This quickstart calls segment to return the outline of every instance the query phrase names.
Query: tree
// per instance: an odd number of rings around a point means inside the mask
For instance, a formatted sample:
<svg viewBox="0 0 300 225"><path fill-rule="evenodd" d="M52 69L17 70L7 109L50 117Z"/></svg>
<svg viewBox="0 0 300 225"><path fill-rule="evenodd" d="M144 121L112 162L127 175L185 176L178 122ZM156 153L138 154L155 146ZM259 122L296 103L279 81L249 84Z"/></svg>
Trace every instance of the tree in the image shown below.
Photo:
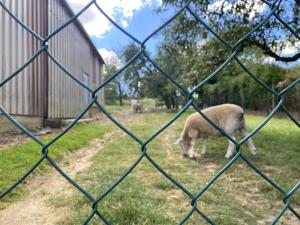
<svg viewBox="0 0 300 225"><path fill-rule="evenodd" d="M144 89L142 85L142 81L144 76L147 72L148 71L147 64L146 66L147 60L142 56L141 56L137 59L128 67L126 69L124 72L124 80L128 86L131 91L131 94L136 98L140 98L144 97ZM131 43L127 46L126 46L124 50L122 55L124 59L125 63L131 60L140 50L140 48L133 43Z"/></svg>
<svg viewBox="0 0 300 225"><path fill-rule="evenodd" d="M187 88L192 88L200 83L224 63L232 53L222 42L210 34L186 9L168 26L163 30L164 38L158 49L156 60L160 67ZM288 70L273 64L267 64L266 56L282 62L294 61L299 56L284 56L280 55L280 49L292 46L296 39L293 35L289 34L273 16L270 21L261 29L252 34L239 49L239 58L249 70L271 88L275 88L277 83L287 78L292 81L300 73L287 73ZM268 111L275 107L276 98L257 83L233 60L218 75L208 81L198 92L200 106L221 104L227 102L238 104L247 109ZM256 4L263 5L259 1L229 0L196 0L191 3L191 8L197 15L201 15L207 24L232 46L244 34L248 32L268 14L268 7L259 8ZM178 89L160 75L148 76L153 84L149 89L162 99L172 96ZM297 18L287 23L299 33L299 19L296 12L299 8L294 1L287 1L281 3L284 11L279 12L280 16L286 15ZM165 5L169 4L176 7L182 6L187 1L164 0ZM291 104L292 97L288 97L285 105L295 110L300 108L300 104ZM299 100L298 87L290 91L290 95ZM265 43L277 56L267 51L268 49L256 43ZM293 5L294 12L288 12L292 8L286 8L288 3ZM215 9L217 3L221 5ZM221 10L221 14L216 11Z"/></svg>
<svg viewBox="0 0 300 225"><path fill-rule="evenodd" d="M153 98L157 98L161 101L163 101L168 109L172 109L177 110L179 107L179 102L180 98L179 93L179 89L158 71L154 69L149 70L145 77L145 94L149 97ZM179 82L181 82L180 76L179 63L180 57L176 57L179 55L174 54L166 48L160 47L158 50L155 60L162 70L168 74L174 79Z"/></svg>
<svg viewBox="0 0 300 225"><path fill-rule="evenodd" d="M118 77L109 82L105 87L105 99L107 104L113 104L116 99L118 99L121 107L123 104L124 91L121 82L122 84L122 79L119 75ZM104 78L106 79L115 74L121 66L122 64L120 60L117 56L116 54L112 54L107 57L106 56L105 62L106 60Z"/></svg>
<svg viewBox="0 0 300 225"><path fill-rule="evenodd" d="M190 6L193 11L218 33L222 32L221 36L230 44L234 44L242 35L248 32L263 20L270 11L270 6L264 2L272 3L275 1L249 0L195 0ZM277 61L286 62L292 62L298 60L300 57L299 47L293 55L289 56L281 55L279 52L286 47L292 48L299 39L280 23L278 19L273 16L261 27L256 31L245 41L244 45L248 47L257 47L262 50L265 55L273 58ZM215 39L195 18L185 11L175 22L173 22L167 32L169 36L174 38L178 46L187 44L204 38ZM286 0L284 1L279 1L280 5L276 13L287 22L288 25L294 29L295 33L299 35L300 31L300 0ZM162 0L166 8L169 4L174 7L181 7L188 1L184 0ZM223 44L221 48L226 48Z"/></svg>

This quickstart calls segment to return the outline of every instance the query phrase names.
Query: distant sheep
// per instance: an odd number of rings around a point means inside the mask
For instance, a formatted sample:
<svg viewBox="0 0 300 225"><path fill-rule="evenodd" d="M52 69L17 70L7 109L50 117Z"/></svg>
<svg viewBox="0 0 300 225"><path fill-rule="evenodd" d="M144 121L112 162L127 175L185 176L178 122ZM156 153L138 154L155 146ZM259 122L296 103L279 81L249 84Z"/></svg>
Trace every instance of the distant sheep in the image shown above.
<svg viewBox="0 0 300 225"><path fill-rule="evenodd" d="M143 112L143 106L142 102L138 101L140 100L133 99L132 101L131 99L131 105L133 112L138 113L138 112L141 113Z"/></svg>
<svg viewBox="0 0 300 225"><path fill-rule="evenodd" d="M204 142L201 155L205 155L207 151L208 137L213 136L221 136L222 134L210 124L197 112L189 116L186 120L181 136L176 143L180 145L182 152L183 156L188 156L191 158L195 158L195 144L197 139L203 138ZM235 140L235 135L237 131L241 131L244 136L248 135L244 119L244 113L243 109L239 106L232 104L223 104L204 109L202 112L214 123L219 127L223 129L231 138ZM225 157L228 158L232 157L235 145L229 140L229 145ZM249 148L253 155L257 154L256 153L256 149L253 142L251 138L248 138L248 144Z"/></svg>

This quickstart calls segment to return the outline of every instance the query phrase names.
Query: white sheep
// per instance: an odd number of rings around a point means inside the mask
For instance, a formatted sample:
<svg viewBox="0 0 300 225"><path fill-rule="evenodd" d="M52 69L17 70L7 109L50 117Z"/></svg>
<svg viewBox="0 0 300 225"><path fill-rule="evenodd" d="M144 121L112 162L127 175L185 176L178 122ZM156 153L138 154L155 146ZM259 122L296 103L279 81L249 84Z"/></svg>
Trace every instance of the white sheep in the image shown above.
<svg viewBox="0 0 300 225"><path fill-rule="evenodd" d="M131 105L133 112L138 113L138 112L142 113L143 111L143 106L142 102L138 101L140 100L133 99L132 101L131 99Z"/></svg>
<svg viewBox="0 0 300 225"><path fill-rule="evenodd" d="M207 151L208 137L213 136L221 136L222 134L208 122L197 112L191 115L186 119L183 131L180 138L175 142L181 146L182 153L184 157L188 156L191 158L195 158L195 144L197 139L203 138L204 142L201 154L205 155ZM223 129L231 138L235 140L235 135L237 131L241 131L244 136L246 136L249 134L246 129L244 118L244 113L243 109L239 106L232 104L223 104L207 108L201 111L214 123L219 127ZM235 145L230 140L225 157L228 158L232 157ZM253 142L250 137L248 140L248 146L253 155L257 154L256 153L256 149Z"/></svg>

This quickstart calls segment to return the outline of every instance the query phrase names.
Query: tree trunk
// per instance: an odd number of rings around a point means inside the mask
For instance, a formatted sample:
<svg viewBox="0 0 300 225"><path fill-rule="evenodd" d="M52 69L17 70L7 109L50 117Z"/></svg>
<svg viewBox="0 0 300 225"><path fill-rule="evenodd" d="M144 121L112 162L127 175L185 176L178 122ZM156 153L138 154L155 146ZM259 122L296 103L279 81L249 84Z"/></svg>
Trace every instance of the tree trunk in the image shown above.
<svg viewBox="0 0 300 225"><path fill-rule="evenodd" d="M165 104L167 108L167 109L171 109L171 105L168 97L165 97L164 100Z"/></svg>
<svg viewBox="0 0 300 225"><path fill-rule="evenodd" d="M120 106L123 106L122 95L122 91L120 82L118 82L119 98L119 102Z"/></svg>
<svg viewBox="0 0 300 225"><path fill-rule="evenodd" d="M172 96L171 94L170 99L172 109L176 108L175 107L175 103L173 94Z"/></svg>
<svg viewBox="0 0 300 225"><path fill-rule="evenodd" d="M178 98L179 97L175 96L175 109L178 110L179 108L179 103Z"/></svg>
<svg viewBox="0 0 300 225"><path fill-rule="evenodd" d="M275 97L272 93L271 97L272 95L272 109L271 110L275 108ZM272 88L274 91L274 84L272 81Z"/></svg>

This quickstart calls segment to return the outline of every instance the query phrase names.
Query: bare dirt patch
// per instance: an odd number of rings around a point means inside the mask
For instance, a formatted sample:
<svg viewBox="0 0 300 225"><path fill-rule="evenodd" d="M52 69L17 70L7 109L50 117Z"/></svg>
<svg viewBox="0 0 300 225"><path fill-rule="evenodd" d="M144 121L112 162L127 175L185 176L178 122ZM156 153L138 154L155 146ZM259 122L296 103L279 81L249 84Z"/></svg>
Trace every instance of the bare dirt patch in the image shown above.
<svg viewBox="0 0 300 225"><path fill-rule="evenodd" d="M2 224L11 225L51 225L63 219L67 212L67 209L62 207L56 208L49 206L49 200L57 194L64 195L66 196L72 194L75 188L68 182L57 172L53 172L49 176L37 175L25 188L32 191L27 198L20 202L14 203L4 210L0 212L0 220ZM116 134L116 132L107 134L102 138L93 140L89 145L78 150L70 154L59 162L61 168L69 177L73 179L80 173L87 169L92 163L92 158L103 146L111 141Z"/></svg>
<svg viewBox="0 0 300 225"><path fill-rule="evenodd" d="M175 145L173 140L176 140L175 137L176 139L175 135L165 135L164 138L164 147L167 152L167 158L173 160L174 160L173 154L172 153L172 149L174 149L174 145Z"/></svg>
<svg viewBox="0 0 300 225"><path fill-rule="evenodd" d="M18 144L23 144L31 140L28 136L20 131L13 131L9 132L1 133L0 144L0 151L6 148L14 146ZM112 115L119 121L128 124L135 122L137 119L137 115L144 115L142 114L138 114L131 112L130 112L124 111L126 112L121 112L113 113ZM32 130L31 132L36 136L42 137L49 134L57 132L60 132L63 128L64 127L60 128L42 128L38 130ZM103 114L98 114L94 115L94 120L99 121L112 122ZM84 120L79 121L84 123Z"/></svg>
<svg viewBox="0 0 300 225"><path fill-rule="evenodd" d="M11 147L18 144L22 144L27 142L31 140L28 136L20 131L21 132L14 131L9 132L1 133L0 144L0 150L10 147ZM42 129L34 131L30 131L36 136L37 136L41 137L51 133L57 132L63 129L56 129L44 128Z"/></svg>
<svg viewBox="0 0 300 225"><path fill-rule="evenodd" d="M8 133L3 133L1 134L0 145L0 149L7 147L13 146L14 145L18 143L23 143L29 140L25 135L19 133L13 132L6 132Z"/></svg>

